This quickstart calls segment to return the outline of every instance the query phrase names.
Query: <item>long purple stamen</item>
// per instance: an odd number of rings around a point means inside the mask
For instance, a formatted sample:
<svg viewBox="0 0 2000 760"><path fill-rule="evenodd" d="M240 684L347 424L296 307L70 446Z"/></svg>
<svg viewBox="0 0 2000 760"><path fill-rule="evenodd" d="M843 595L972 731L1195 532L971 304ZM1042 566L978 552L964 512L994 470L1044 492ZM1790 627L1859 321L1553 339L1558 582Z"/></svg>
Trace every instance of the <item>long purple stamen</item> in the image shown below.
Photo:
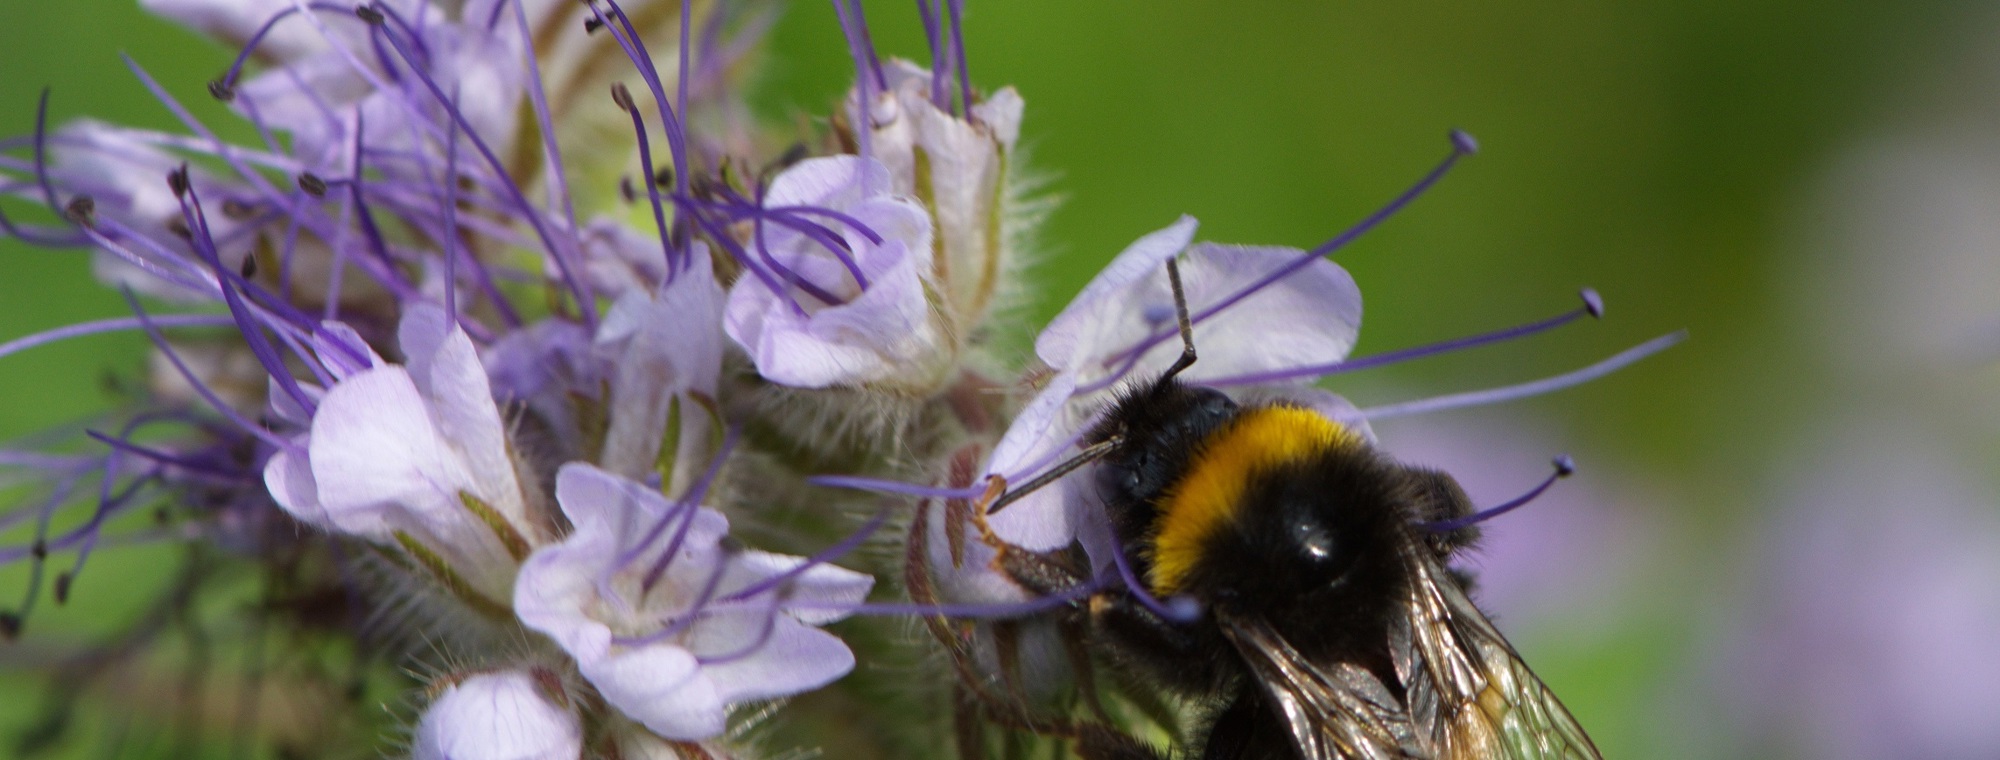
<svg viewBox="0 0 2000 760"><path fill-rule="evenodd" d="M1191 322L1198 324L1268 286L1302 269L1311 263L1344 247L1397 213L1441 180L1460 159L1475 152L1476 148L1469 135L1455 130L1451 133L1452 149L1448 156L1423 177L1385 205L1347 230L1215 303L1198 310L1191 317ZM1105 360L1104 366L1111 367L1133 356L1142 354L1165 341L1178 339L1177 330L1167 329L1156 333L1127 351Z"/></svg>
<svg viewBox="0 0 2000 760"><path fill-rule="evenodd" d="M545 161L549 168L549 193L552 199L560 199L567 224L570 229L578 229L577 218L562 153L556 135L536 49L532 42L534 35L527 19L524 4L518 0L510 0L502 4L495 4L494 20L489 22L489 28L497 21L498 13L506 6L512 7L517 31L521 39L531 42L522 46L527 74L527 95L536 118Z"/></svg>
<svg viewBox="0 0 2000 760"><path fill-rule="evenodd" d="M931 0L915 0L931 55L931 66L930 99L934 106L943 111L956 115L947 83L951 70L952 54L946 46L940 15L944 12L941 0L933 7Z"/></svg>
<svg viewBox="0 0 2000 760"><path fill-rule="evenodd" d="M678 528L666 548L656 560L642 580L642 595L654 586L678 553L693 522L693 518L706 494L738 440L739 431L732 426L725 433L723 440L704 473L682 498L681 503L686 505L685 516L680 518ZM656 540L670 520L671 514L657 523L642 542L635 546L634 552L642 551Z"/></svg>
<svg viewBox="0 0 2000 760"><path fill-rule="evenodd" d="M128 289L122 289L122 293L150 339L189 384L210 406L237 426L281 450L290 450L297 447L294 443L282 438L243 416L218 397L211 388L194 373L171 347L139 302L136 296Z"/></svg>
<svg viewBox="0 0 2000 760"><path fill-rule="evenodd" d="M330 2L307 2L276 12L250 35L250 42L244 42L244 48L236 53L236 60L230 61L230 70L219 79L208 84L208 93L220 100L232 100L236 94L236 82L244 70L244 64L250 63L250 57L278 23L303 10L318 10L346 18L354 18L354 8Z"/></svg>
<svg viewBox="0 0 2000 760"><path fill-rule="evenodd" d="M206 216L202 209L198 193L193 186L184 165L169 180L180 203L183 217L191 229L192 248L212 267L227 307L247 345L266 371L301 408L310 410L317 407L297 384L268 338L252 320L249 307L230 281L235 275L224 266L215 248Z"/></svg>
<svg viewBox="0 0 2000 760"><path fill-rule="evenodd" d="M675 170L675 196L688 195L690 166L687 155L685 124L670 103L650 54L633 24L615 0L604 0L617 22L615 27L607 23L605 27L632 61L654 98L661 117L663 130L668 139ZM601 24L605 21L604 15L592 4L591 9ZM679 252L684 258L692 255L690 248Z"/></svg>
<svg viewBox="0 0 2000 760"><path fill-rule="evenodd" d="M875 57L868 31L858 2L849 3L845 0L831 0L846 39L856 72L857 92L858 99L854 125L860 157L867 158L872 155L873 110L875 92L886 88L886 80Z"/></svg>
<svg viewBox="0 0 2000 760"><path fill-rule="evenodd" d="M746 658L754 654L768 643L775 630L776 624L784 605L786 595L780 591L765 606L762 624L758 635L753 640L732 652L720 655L697 655L697 661L704 666L713 666L726 664Z"/></svg>
<svg viewBox="0 0 2000 760"><path fill-rule="evenodd" d="M586 327L594 331L597 325L596 302L576 274L574 264L568 260L568 252L547 227L539 212L530 202L498 156L467 120L463 112L447 98L439 84L426 73L419 71L416 77L465 135L500 181L500 185L545 246L551 261L555 263L562 279L576 301ZM387 34L386 38L405 62L412 60L411 52L396 34Z"/></svg>
<svg viewBox="0 0 2000 760"><path fill-rule="evenodd" d="M653 178L653 158L644 120L629 91L622 83L614 83L612 90L613 99L621 109L627 112L631 119L639 153L644 181L663 255L667 265L669 282L677 278L679 262L674 254L674 248L665 214L665 207L658 184Z"/></svg>
<svg viewBox="0 0 2000 760"><path fill-rule="evenodd" d="M1554 471L1538 485L1526 493L1502 504L1454 519L1419 523L1420 527L1428 532L1445 533L1456 531L1487 521L1520 507L1536 499L1557 481L1574 473L1575 466L1569 455L1561 455L1553 460Z"/></svg>
<svg viewBox="0 0 2000 760"><path fill-rule="evenodd" d="M1580 293L1585 305L1563 314L1529 323L1487 333L1355 359L1274 371L1241 375L1206 381L1202 384L1220 387L1271 383L1302 378L1315 378L1335 374L1358 371L1516 339L1551 330L1587 316L1601 318L1603 311L1602 302L1595 291L1587 288Z"/></svg>
<svg viewBox="0 0 2000 760"><path fill-rule="evenodd" d="M860 528L841 540L790 569L745 587L722 598L724 602L741 601L777 589L816 567L830 563L852 551L877 532L890 516L890 510L883 508Z"/></svg>
<svg viewBox="0 0 2000 760"><path fill-rule="evenodd" d="M44 87L39 96L31 145L33 161L32 166L36 181L41 190L45 203L52 213L68 216L58 201L46 167L47 110L51 89ZM0 231L31 244L50 247L65 247L79 245L87 242L87 238L69 237L15 225L4 214L0 212ZM88 220L72 219L72 224L82 224Z"/></svg>
<svg viewBox="0 0 2000 760"><path fill-rule="evenodd" d="M1495 404L1543 394L1585 383L1611 373L1664 350L1686 339L1688 333L1683 330L1653 339L1597 363L1576 371L1536 381L1498 388L1429 398L1363 409L1360 414L1370 421L1476 406Z"/></svg>
<svg viewBox="0 0 2000 760"><path fill-rule="evenodd" d="M964 13L964 0L949 0L953 60L960 86L962 104L965 115L970 116L974 105L974 94L969 77L969 70L962 26L962 20Z"/></svg>
<svg viewBox="0 0 2000 760"><path fill-rule="evenodd" d="M29 335L4 343L0 343L0 358L34 348L78 337L117 331L138 329L142 326L136 318L127 317L104 319L74 324ZM218 327L233 326L237 324L232 317L216 315L164 315L153 319L155 324L164 327Z"/></svg>
<svg viewBox="0 0 2000 760"><path fill-rule="evenodd" d="M820 475L807 477L807 482L818 486L922 497L971 499L979 496L985 492L985 486L954 488L928 486L891 480L841 475Z"/></svg>
<svg viewBox="0 0 2000 760"><path fill-rule="evenodd" d="M1120 579L1127 589L1140 604L1164 620L1179 623L1191 622L1200 616L1201 610L1198 603L1190 597L1178 596L1163 602L1152 595L1145 584L1136 575L1126 555L1125 549L1116 538L1114 529L1105 533L1112 546L1112 554Z"/></svg>

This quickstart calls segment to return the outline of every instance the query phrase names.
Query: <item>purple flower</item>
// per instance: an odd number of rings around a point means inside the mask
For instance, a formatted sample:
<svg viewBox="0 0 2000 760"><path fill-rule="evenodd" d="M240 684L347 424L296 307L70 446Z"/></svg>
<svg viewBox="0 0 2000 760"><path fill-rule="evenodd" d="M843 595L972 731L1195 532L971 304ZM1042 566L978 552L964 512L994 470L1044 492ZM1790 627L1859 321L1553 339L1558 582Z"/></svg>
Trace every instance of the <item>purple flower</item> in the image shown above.
<svg viewBox="0 0 2000 760"><path fill-rule="evenodd" d="M775 178L764 202L769 209L811 209L832 220L812 227L814 234L775 224L760 225L754 239L760 258L773 273L763 278L742 278L731 290L725 324L728 334L749 354L762 376L779 384L806 388L883 383L895 386L931 387L949 367L940 329L932 320L928 289L932 228L924 207L893 192L888 170L872 159L848 156L806 159Z"/></svg>
<svg viewBox="0 0 2000 760"><path fill-rule="evenodd" d="M614 708L668 739L699 740L721 735L730 706L809 691L839 678L854 666L854 656L840 639L815 627L840 619L865 597L874 580L869 576L792 557L739 548L726 541L728 521L722 514L689 501L672 502L653 490L585 464L572 463L559 473L555 493L574 529L563 541L538 549L522 568L513 603L522 623L552 638L575 659L582 673Z"/></svg>

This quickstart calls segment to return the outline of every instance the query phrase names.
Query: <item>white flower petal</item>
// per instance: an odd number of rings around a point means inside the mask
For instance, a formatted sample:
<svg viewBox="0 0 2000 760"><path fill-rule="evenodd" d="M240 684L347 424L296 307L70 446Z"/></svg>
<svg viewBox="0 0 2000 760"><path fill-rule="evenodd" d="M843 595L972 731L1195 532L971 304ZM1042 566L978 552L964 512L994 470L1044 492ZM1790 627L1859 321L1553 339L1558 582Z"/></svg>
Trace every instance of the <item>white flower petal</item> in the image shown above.
<svg viewBox="0 0 2000 760"><path fill-rule="evenodd" d="M1165 261L1187 247L1192 240L1198 223L1193 217L1184 216L1167 227L1141 237L1112 260L1045 328L1036 340L1036 353L1048 365L1059 370L1074 369L1090 357L1102 356L1107 348L1100 339L1107 312L1131 307L1115 299L1127 294L1134 284L1154 273L1163 271Z"/></svg>
<svg viewBox="0 0 2000 760"><path fill-rule="evenodd" d="M838 637L805 624L781 612L774 616L753 612L712 617L694 627L689 648L704 657L729 659L701 668L723 701L731 703L773 698L820 688L849 673L855 664L854 654ZM748 655L731 657L754 645L756 649Z"/></svg>
<svg viewBox="0 0 2000 760"><path fill-rule="evenodd" d="M720 735L726 726L726 704L693 655L685 649L668 646L653 646L630 650L580 664L582 673L614 707L663 737L681 740L700 740Z"/></svg>
<svg viewBox="0 0 2000 760"><path fill-rule="evenodd" d="M418 724L412 743L413 760L576 760L582 751L583 730L575 714L552 703L544 696L531 675L517 670L473 676L445 690L428 708Z"/></svg>

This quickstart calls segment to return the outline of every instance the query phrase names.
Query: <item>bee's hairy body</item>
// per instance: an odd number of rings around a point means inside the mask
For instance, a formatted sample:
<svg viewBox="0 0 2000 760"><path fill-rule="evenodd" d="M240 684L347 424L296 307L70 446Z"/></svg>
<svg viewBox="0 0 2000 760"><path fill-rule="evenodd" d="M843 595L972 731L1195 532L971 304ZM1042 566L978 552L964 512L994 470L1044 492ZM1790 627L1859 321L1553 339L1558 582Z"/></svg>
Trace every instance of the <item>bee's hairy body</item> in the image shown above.
<svg viewBox="0 0 2000 760"><path fill-rule="evenodd" d="M1214 621L1242 617L1261 618L1313 662L1352 662L1389 683L1396 683L1386 634L1409 579L1396 552L1418 540L1413 522L1434 517L1423 509L1431 492L1422 474L1388 460L1352 431L1312 410L1286 405L1240 406L1218 391L1165 379L1134 388L1117 402L1087 440L1123 439L1099 464L1099 488L1119 541L1139 577L1156 597L1187 596L1203 604L1203 619L1192 623L1167 622L1127 597L1101 606L1096 622L1112 655L1180 692L1210 698L1218 711L1206 732L1207 757L1290 757L1289 736L1256 693L1241 657Z"/></svg>

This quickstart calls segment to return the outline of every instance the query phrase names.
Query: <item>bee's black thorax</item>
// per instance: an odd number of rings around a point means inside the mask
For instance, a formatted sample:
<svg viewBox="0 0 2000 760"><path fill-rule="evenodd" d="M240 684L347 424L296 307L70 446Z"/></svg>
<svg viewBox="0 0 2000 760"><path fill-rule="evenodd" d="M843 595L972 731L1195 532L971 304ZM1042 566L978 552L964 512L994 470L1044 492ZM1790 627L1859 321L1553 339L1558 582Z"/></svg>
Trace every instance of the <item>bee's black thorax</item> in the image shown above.
<svg viewBox="0 0 2000 760"><path fill-rule="evenodd" d="M1215 622L1218 615L1261 617L1310 659L1361 663L1394 684L1385 639L1409 581L1401 553L1422 542L1412 522L1429 517L1430 492L1438 487L1417 471L1402 467L1357 438L1312 447L1305 456L1250 468L1223 527L1206 534L1176 593L1198 599L1205 612L1200 620L1179 624L1160 618L1132 599L1113 599L1098 616L1113 654L1186 691L1219 695L1237 690L1244 674L1240 659ZM1141 578L1147 577L1168 505L1183 481L1243 419L1269 411L1268 407L1240 407L1217 391L1164 380L1125 394L1092 434L1091 441L1122 440L1099 464L1099 488L1121 547Z"/></svg>

